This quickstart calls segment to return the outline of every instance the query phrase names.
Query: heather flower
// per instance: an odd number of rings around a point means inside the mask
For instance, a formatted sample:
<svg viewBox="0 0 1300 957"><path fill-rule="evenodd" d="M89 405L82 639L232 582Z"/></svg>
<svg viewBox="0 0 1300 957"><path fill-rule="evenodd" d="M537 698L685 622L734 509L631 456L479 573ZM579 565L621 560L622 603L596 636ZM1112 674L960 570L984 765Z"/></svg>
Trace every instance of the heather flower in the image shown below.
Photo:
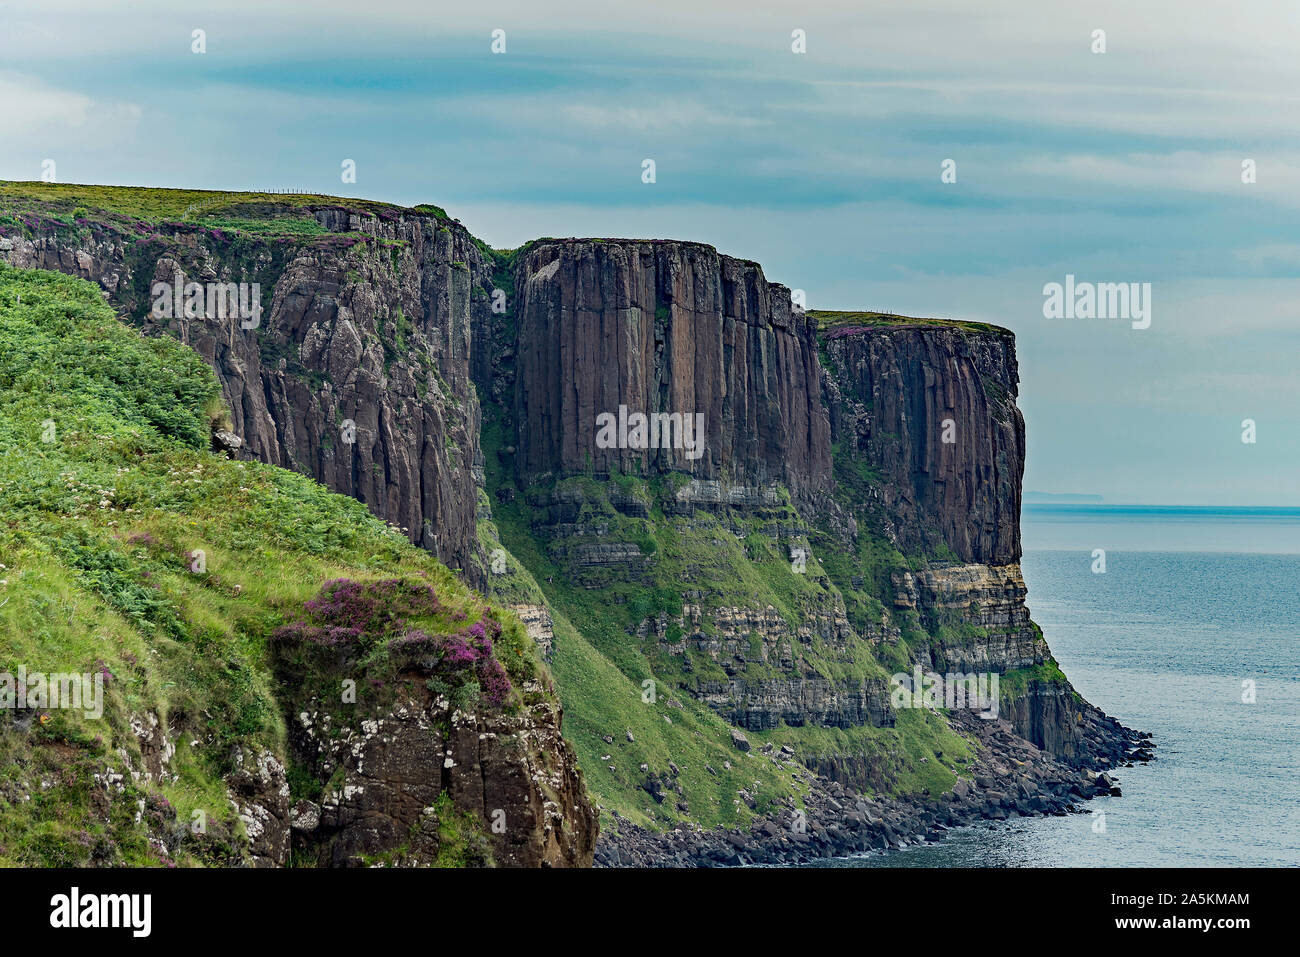
<svg viewBox="0 0 1300 957"><path fill-rule="evenodd" d="M511 684L501 663L494 658L489 658L480 662L476 672L483 698L492 706L499 706L509 694L511 689Z"/></svg>
<svg viewBox="0 0 1300 957"><path fill-rule="evenodd" d="M466 641L462 636L456 635L447 640L442 662L445 667L452 670L456 670L472 666L477 663L480 656L479 652Z"/></svg>
<svg viewBox="0 0 1300 957"><path fill-rule="evenodd" d="M439 640L418 629L410 629L397 638L390 641L388 646L391 651L414 653L431 653L440 655L443 649L442 644Z"/></svg>
<svg viewBox="0 0 1300 957"><path fill-rule="evenodd" d="M302 617L277 629L271 638L278 643L339 649L361 658L382 644L400 667L414 667L433 676L441 676L453 687L478 685L482 699L495 707L505 701L512 688L504 667L494 657L494 640L501 635L501 625L484 609L480 619L457 633L446 635L412 623L435 619L465 621L469 617L462 611L447 610L429 584L417 581L390 579L367 583L343 578L327 581L316 596L304 603Z"/></svg>

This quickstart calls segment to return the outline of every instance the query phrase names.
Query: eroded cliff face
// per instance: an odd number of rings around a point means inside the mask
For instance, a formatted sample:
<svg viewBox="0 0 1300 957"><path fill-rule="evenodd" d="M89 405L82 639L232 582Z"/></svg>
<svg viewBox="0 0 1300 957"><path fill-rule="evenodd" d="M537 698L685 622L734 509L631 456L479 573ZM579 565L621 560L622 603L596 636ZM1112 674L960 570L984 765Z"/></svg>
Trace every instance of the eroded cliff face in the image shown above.
<svg viewBox="0 0 1300 957"><path fill-rule="evenodd" d="M894 574L896 608L917 608L931 638L919 662L937 672L1005 671L1033 667L1044 663L1051 655L1039 629L1032 622L1025 600L1027 591L1018 564L996 566L972 564L937 567ZM964 631L953 629L953 625L964 626Z"/></svg>
<svg viewBox="0 0 1300 957"><path fill-rule="evenodd" d="M298 714L290 734L294 757L326 786L319 802L301 801L292 810L293 842L301 859L328 866L352 866L380 861L406 866L445 864L450 851L458 864L537 867L591 866L598 826L571 747L560 734L561 714L552 697L536 684L522 689L528 706L515 713L468 714L453 708L445 698L423 693L399 703L384 715L358 722L337 721L319 704Z"/></svg>
<svg viewBox="0 0 1300 957"><path fill-rule="evenodd" d="M490 307L491 273L477 244L459 225L436 213L316 205L227 210L252 217L245 225L288 217L303 235L268 235L181 223L148 223L98 210L84 218L37 203L20 230L0 221L0 254L15 266L62 271L97 283L118 314L150 336L171 335L197 352L215 371L231 416L222 425L224 451L302 472L337 492L352 495L471 581L482 581L475 532L481 467L479 404L471 376L471 327ZM356 709L299 701L303 688L291 682L281 689L290 731L288 749L236 746L223 779L241 831L214 823L209 841L232 864L409 865L590 866L599 827L572 749L561 735L562 713L550 679L523 685L521 708L462 711L423 689L424 675L415 675L413 697L360 719ZM182 296L192 283L260 285L260 316L209 312L207 302L177 310L170 291L157 311L158 283ZM152 714L153 726L138 731L145 766L137 780L174 781L173 747ZM289 776L318 776L319 800L292 800ZM551 623L543 608L525 618L541 645ZM331 528L316 526L329 549Z"/></svg>
<svg viewBox="0 0 1300 957"><path fill-rule="evenodd" d="M818 364L814 332L806 318L792 311L788 288L767 281L758 265L723 256L710 246L678 242L568 240L539 242L525 249L516 266L517 384L514 398L519 470L525 481L547 473L573 474L585 471L651 474L676 470L703 479L727 479L736 484L761 486L779 482L796 492L826 488L830 478L830 425L818 395ZM630 413L702 414L705 440L697 458L683 448L602 448L597 442L597 415L618 415L621 405Z"/></svg>
<svg viewBox="0 0 1300 957"><path fill-rule="evenodd" d="M1020 569L1019 516L1025 442L1023 418L1016 406L1018 372L1012 335L999 327L884 317L859 322L841 315L792 311L787 288L766 281L758 267L691 243L569 240L526 246L513 266L512 327L492 340L493 360L479 381L510 409L507 468L531 505L534 527L568 579L594 590L621 579L682 594L682 612L640 622L636 635L653 638L681 668L684 685L730 721L749 730L805 724L839 727L893 724L887 682L877 675L836 676L837 670L919 629L926 639L906 644L911 663L937 671L1006 673L1043 666L1051 653L1029 616ZM645 551L619 516L647 519L658 509L684 549L692 536L751 526L789 559L808 543L806 532L820 526L831 540L817 546L853 556L864 538L883 538L912 564L891 574L884 608L859 607L853 615L826 579L781 611L754 594L744 600L703 560L670 578L662 574L663 557ZM698 459L679 449L604 448L597 438L598 415L628 412L702 412L706 439ZM602 494L554 481L582 473L600 480L619 473L647 477L685 473L691 481L643 501L610 484ZM1029 695L1015 713L1018 727L1050 747L1071 735L1041 731L1044 696ZM865 480L849 490L833 478L833 455ZM852 574L843 583L851 603L865 576ZM782 515L785 491L797 512Z"/></svg>
<svg viewBox="0 0 1300 957"><path fill-rule="evenodd" d="M1020 559L1019 521L1025 446L1024 420L1016 405L1018 374L1013 335L1004 329L900 322L859 325L849 322L828 328L822 335L828 364L824 381L833 440L877 471L879 493L888 516L890 535L905 553L946 548L961 562L1009 566Z"/></svg>
<svg viewBox="0 0 1300 957"><path fill-rule="evenodd" d="M484 575L474 544L479 405L470 377L472 317L490 309L491 271L477 245L461 226L435 214L382 208L377 212L328 205L282 208L264 202L241 212L268 219L289 214L313 218L320 233L269 237L184 223L145 223L97 210L94 219L73 227L52 216L33 215L26 233L8 229L0 242L0 252L12 265L61 271L98 283L119 313L149 334L168 333L198 351L216 372L245 455L309 475L332 490L353 496L476 584ZM189 283L258 283L263 310L254 329L238 316L173 314L169 319L154 316L155 282L184 289Z"/></svg>
<svg viewBox="0 0 1300 957"><path fill-rule="evenodd" d="M829 596L821 606L805 606L800 623L794 626L772 606L758 608L738 606L687 604L676 622L679 636L675 641L663 622L646 622L645 633L654 635L668 654L682 658L689 673L692 654L708 658L719 665L724 675L703 677L693 685L698 696L731 722L748 730L766 730L785 724L844 728L894 725L894 714L889 705L889 689L885 677L830 677L822 672L826 663L848 665L865 649L847 620L843 602ZM817 655L805 654L816 642Z"/></svg>
<svg viewBox="0 0 1300 957"><path fill-rule="evenodd" d="M815 327L792 307L788 288L767 281L758 265L720 255L709 245L663 241L546 240L527 246L514 262L513 338L493 343L492 353L513 361L497 362L491 390L509 404L512 477L528 494L535 527L570 580L595 590L621 580L681 596L671 611L638 622L635 634L655 641L692 694L739 727L758 730L786 723L842 727L893 723L884 676L860 674L866 644L847 624L843 602L828 589L812 586L796 612L733 593L707 559L670 572L663 555L643 551L623 518L654 523L649 535L672 533L683 550L706 546L715 530L754 523L775 543L801 534L786 495L805 502L831 487L830 422L821 399ZM598 440L598 416L617 416L636 413L698 416L704 432L698 447L638 448L631 441L610 447ZM619 474L644 477L690 476L647 498L628 494L615 483L598 490L554 482L582 473L600 479Z"/></svg>
<svg viewBox="0 0 1300 957"><path fill-rule="evenodd" d="M865 508L857 510L865 526L875 526L903 552L926 557L925 568L893 572L893 611L899 619L914 611L927 639L913 647L913 661L936 673L1009 672L1038 668L1052 661L1049 647L1030 617L1019 562L1021 553L1019 520L1025 448L1024 420L1016 405L1018 370L1012 334L997 327L822 312L825 394L836 448L852 469L866 472ZM1080 758L1085 712L1093 722L1099 714L1068 686L1033 673L1017 693L1006 698L1007 716L1017 733L1045 749L1066 758Z"/></svg>
<svg viewBox="0 0 1300 957"><path fill-rule="evenodd" d="M244 831L238 838L219 820L199 840L205 847L224 848L226 866L277 867L291 863L324 866L440 866L585 867L592 861L599 826L572 748L560 733L562 714L551 691L534 682L521 688L524 705L514 712L488 709L466 714L416 683L416 692L380 713L364 718L314 699L289 720L288 753L236 746L225 779L227 798ZM131 722L142 753L137 764L123 751L124 772L136 783L158 785L178 781L173 738L152 711ZM158 849L173 852L192 834L163 801ZM316 800L292 798L286 764L315 779L321 792ZM104 778L110 794L114 781Z"/></svg>

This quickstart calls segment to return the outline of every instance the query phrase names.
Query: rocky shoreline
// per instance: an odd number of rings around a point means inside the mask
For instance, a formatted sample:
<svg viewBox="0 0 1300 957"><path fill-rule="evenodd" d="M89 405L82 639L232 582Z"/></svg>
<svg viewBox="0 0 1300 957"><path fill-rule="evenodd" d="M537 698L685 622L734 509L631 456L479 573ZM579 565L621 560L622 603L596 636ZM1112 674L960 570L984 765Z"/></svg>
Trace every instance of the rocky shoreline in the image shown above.
<svg viewBox="0 0 1300 957"><path fill-rule="evenodd" d="M942 840L950 829L984 822L1082 811L1079 803L1101 795L1122 795L1112 770L1152 760L1154 745L1148 733L1133 731L1093 708L1086 716L1088 746L1082 760L1067 762L1041 750L1014 733L1004 720L984 721L969 713L953 714L954 727L978 740L981 747L970 778L960 778L952 790L938 797L873 798L807 771L802 779L811 786L800 818L794 806L753 822L748 830L679 828L658 834L615 816L616 832L602 831L595 851L594 867L707 867L799 864L862 852L888 853L918 844ZM792 762L794 756L770 748L761 755L767 760Z"/></svg>

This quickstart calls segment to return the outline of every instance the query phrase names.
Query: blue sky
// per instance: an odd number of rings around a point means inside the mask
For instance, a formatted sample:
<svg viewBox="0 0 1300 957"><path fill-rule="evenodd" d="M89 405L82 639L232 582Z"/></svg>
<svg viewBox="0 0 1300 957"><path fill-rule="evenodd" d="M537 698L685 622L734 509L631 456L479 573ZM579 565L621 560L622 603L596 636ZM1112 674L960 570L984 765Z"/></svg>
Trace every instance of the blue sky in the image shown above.
<svg viewBox="0 0 1300 957"><path fill-rule="evenodd" d="M0 2L0 178L33 180L51 157L61 181L240 189L291 188L443 206L495 247L543 235L647 236L701 240L763 264L770 278L806 291L811 308L866 308L994 321L1017 331L1029 439L1028 489L1102 494L1108 502L1300 505L1300 152L1300 4L1257 0L1227 6L1202 0L1070 4L897 0L776 4L666 0L652 4L596 2L458 4L385 2L110 4ZM1137 331L1121 320L1045 320L1042 287L1069 274L1093 282L1151 282L1152 327ZM340 183L341 160L357 161L357 184ZM807 54L791 53L791 30L806 30ZM506 54L491 54L491 31L506 30ZM641 183L642 159L656 160L657 183ZM1257 443L1240 442L1244 418L1257 421ZM206 30L207 53L191 53L192 30ZM941 162L956 160L957 183L940 182ZM1241 183L1241 162L1256 160L1257 183ZM1106 30L1106 54L1091 53L1093 30Z"/></svg>

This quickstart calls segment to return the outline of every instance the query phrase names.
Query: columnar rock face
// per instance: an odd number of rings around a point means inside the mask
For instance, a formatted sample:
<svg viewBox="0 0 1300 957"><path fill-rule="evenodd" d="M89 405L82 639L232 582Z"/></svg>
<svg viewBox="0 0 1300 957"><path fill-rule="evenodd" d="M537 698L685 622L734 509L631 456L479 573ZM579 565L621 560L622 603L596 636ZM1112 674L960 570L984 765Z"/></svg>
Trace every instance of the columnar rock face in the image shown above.
<svg viewBox="0 0 1300 957"><path fill-rule="evenodd" d="M890 323L832 328L824 336L829 365L825 380L833 439L863 459L881 478L877 484L897 542L905 552L924 551L934 555L945 547L962 562L1001 565L1017 562L1020 556L1019 519L1025 443L1023 417L1015 405L1019 376L1012 334L1005 330L937 324Z"/></svg>
<svg viewBox="0 0 1300 957"><path fill-rule="evenodd" d="M774 506L784 485L810 522L832 491L831 442L868 471L879 530L907 556L925 555L928 567L895 592L903 607L914 608L933 639L915 650L927 668L1005 671L1042 664L1050 654L1027 612L1019 569L1019 513L1024 454L1024 422L1015 404L1018 375L1012 334L992 326L891 319L869 323L831 323L819 333L809 318L790 310L788 289L765 281L758 267L693 243L549 240L526 247L514 263L514 338L497 349L514 361L509 389L497 389L513 411L516 476L521 487L576 473L688 473L693 479L661 505L666 515L702 507L730 509L736 520ZM767 629L746 626L733 635L716 609L706 629L687 627L673 654L705 653L727 672L727 679L700 683L695 692L731 721L751 729L803 723L844 727L891 722L881 682L828 682L786 650L784 622ZM611 537L606 522L588 529L569 517L553 528L541 522L552 556L589 589L605 579L589 569L616 566L635 582L652 583L654 562L633 543ZM677 448L600 447L598 415L617 415L637 413L703 413L705 445L698 459ZM768 609L737 606L739 620L763 619ZM878 625L858 625L884 635L893 628L889 615ZM778 669L778 676L750 677L753 666ZM857 536L856 523L847 522L848 545ZM834 654L833 640L820 653Z"/></svg>
<svg viewBox="0 0 1300 957"><path fill-rule="evenodd" d="M1024 420L1015 403L1019 378L1012 333L998 327L825 313L823 390L838 452L868 479L866 510L901 552L926 556L924 569L892 573L895 613L915 611L929 638L912 649L916 663L941 673L1005 672L1043 665L1052 657L1040 630L1030 619L1019 563L1021 552L1019 521L1025 444ZM1077 697L1069 686L1036 681L1008 706L1008 717L1018 734L1063 757L1077 758L1079 736L1066 703Z"/></svg>
<svg viewBox="0 0 1300 957"><path fill-rule="evenodd" d="M334 490L360 499L378 516L408 531L409 537L477 583L482 577L473 547L480 407L470 377L471 325L476 312L489 312L490 267L465 229L432 213L383 209L378 213L328 206L277 209L260 204L256 215L268 219L279 213L313 217L324 233L293 238L252 236L181 223L143 225L108 213L89 227L73 230L53 219L36 219L32 235L11 235L0 252L12 265L59 270L97 282L120 313L150 334L166 332L195 349L215 370L232 414L232 432L243 441L243 454L307 474ZM189 283L259 283L263 310L253 329L241 317L178 313L161 318L154 315L155 282L184 288Z"/></svg>
<svg viewBox="0 0 1300 957"><path fill-rule="evenodd" d="M819 366L814 332L806 318L792 311L788 288L766 281L758 265L719 255L711 246L676 242L567 240L538 242L521 253L515 273L518 360L515 405L520 471L524 480L549 473L683 471L701 479L727 479L755 486L781 482L796 492L825 488L830 480L830 428L818 389ZM696 458L687 448L601 448L597 442L597 415L618 415L621 405L632 413L702 414L705 445Z"/></svg>
<svg viewBox="0 0 1300 957"><path fill-rule="evenodd" d="M1124 729L1116 720L1082 698L1069 684L1035 681L1028 682L1024 693L1003 702L1003 715L1019 735L1043 750L1072 761L1087 763L1098 753L1097 741L1124 740Z"/></svg>

